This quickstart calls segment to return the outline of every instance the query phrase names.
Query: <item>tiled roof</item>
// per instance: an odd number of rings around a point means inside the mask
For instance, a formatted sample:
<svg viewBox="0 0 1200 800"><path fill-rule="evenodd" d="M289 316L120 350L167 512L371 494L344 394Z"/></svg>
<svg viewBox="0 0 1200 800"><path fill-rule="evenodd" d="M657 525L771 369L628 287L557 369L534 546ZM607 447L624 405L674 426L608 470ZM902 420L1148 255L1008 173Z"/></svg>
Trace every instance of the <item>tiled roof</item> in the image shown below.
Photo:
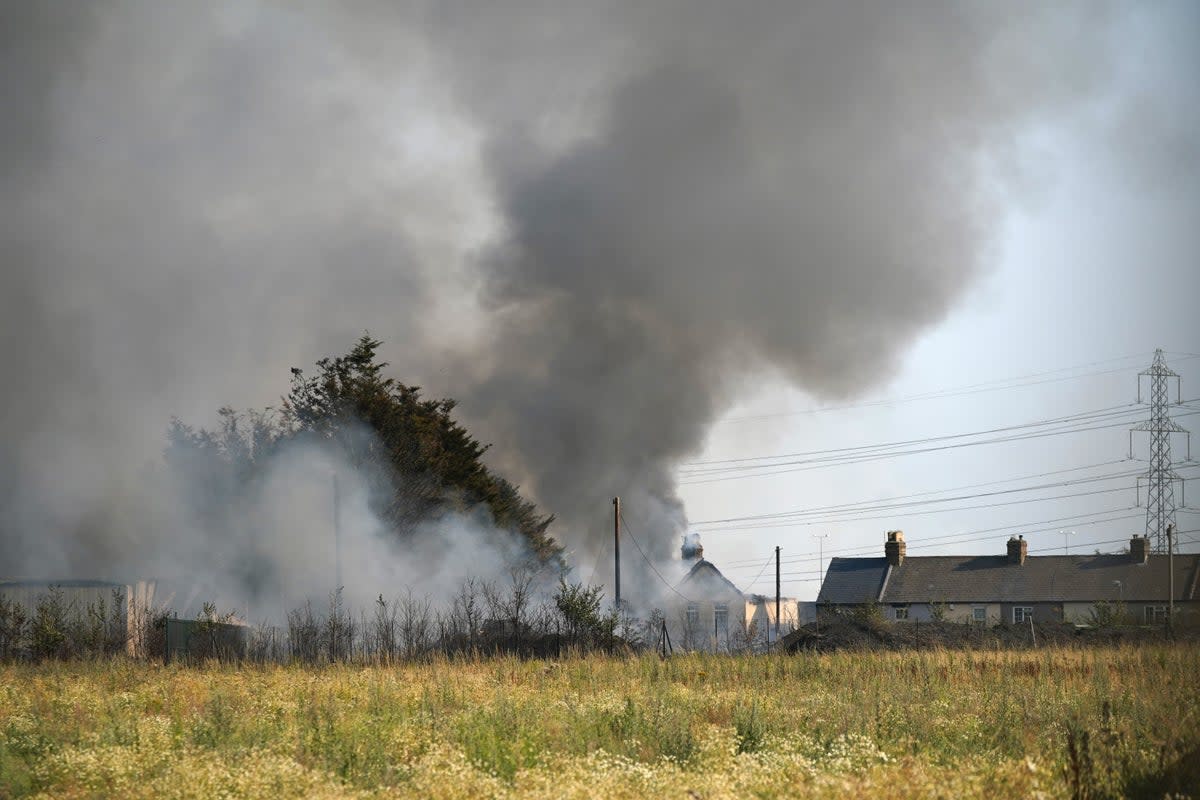
<svg viewBox="0 0 1200 800"><path fill-rule="evenodd" d="M886 558L846 558L836 557L831 559L827 572L818 597L818 602L826 602L838 604L856 604L875 601L878 597L888 568Z"/></svg>
<svg viewBox="0 0 1200 800"><path fill-rule="evenodd" d="M1168 560L1164 555L1152 555L1147 563L1133 563L1128 554L1029 556L1023 564L1011 563L1006 556L926 556L906 558L900 566L888 569L885 558L851 559L833 558L821 592L821 599L835 603L862 603L866 597L879 597L880 586L884 587L880 602L1095 602L1101 600L1135 602L1167 601L1168 591ZM1200 600L1200 554L1175 555L1175 600Z"/></svg>

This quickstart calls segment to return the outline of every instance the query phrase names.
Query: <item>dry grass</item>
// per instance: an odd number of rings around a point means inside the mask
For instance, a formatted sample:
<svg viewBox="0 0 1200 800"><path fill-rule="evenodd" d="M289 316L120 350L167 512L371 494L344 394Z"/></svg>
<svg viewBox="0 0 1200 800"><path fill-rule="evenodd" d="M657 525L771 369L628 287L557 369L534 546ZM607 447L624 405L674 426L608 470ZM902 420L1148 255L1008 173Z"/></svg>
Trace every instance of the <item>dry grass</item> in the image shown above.
<svg viewBox="0 0 1200 800"><path fill-rule="evenodd" d="M0 796L106 797L447 797L744 797L1161 797L1166 793L1200 795L1200 647L1193 645L1014 652L939 651L770 657L586 658L557 662L492 659L371 667L308 667L158 666L124 660L0 667Z"/></svg>

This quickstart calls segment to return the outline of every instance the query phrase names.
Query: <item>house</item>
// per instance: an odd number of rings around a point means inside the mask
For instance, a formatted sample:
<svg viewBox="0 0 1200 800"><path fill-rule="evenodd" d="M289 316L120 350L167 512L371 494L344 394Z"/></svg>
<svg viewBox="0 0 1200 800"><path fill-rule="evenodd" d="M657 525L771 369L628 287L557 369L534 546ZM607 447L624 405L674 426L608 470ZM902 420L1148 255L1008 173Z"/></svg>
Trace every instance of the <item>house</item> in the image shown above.
<svg viewBox="0 0 1200 800"><path fill-rule="evenodd" d="M735 652L764 649L780 635L786 634L800 625L803 612L814 613L813 604L800 604L793 598L779 598L779 628L775 628L776 606L774 596L747 595L720 572L716 566L703 558L703 548L696 533L683 536L681 555L685 573L679 582L665 612L666 622L673 646L686 650L700 650L714 652Z"/></svg>
<svg viewBox="0 0 1200 800"><path fill-rule="evenodd" d="M882 558L832 558L818 596L819 608L843 609L868 604L881 604L885 618L897 621L946 620L990 625L1034 622L1091 622L1107 613L1116 612L1141 624L1160 624L1166 621L1171 580L1167 555L1151 555L1149 538L1133 536L1128 553L1114 554L1028 556L1028 542L1021 536L1009 538L1005 555L907 557L903 531L889 531ZM1176 554L1173 559L1176 620L1186 620L1200 617L1200 554Z"/></svg>

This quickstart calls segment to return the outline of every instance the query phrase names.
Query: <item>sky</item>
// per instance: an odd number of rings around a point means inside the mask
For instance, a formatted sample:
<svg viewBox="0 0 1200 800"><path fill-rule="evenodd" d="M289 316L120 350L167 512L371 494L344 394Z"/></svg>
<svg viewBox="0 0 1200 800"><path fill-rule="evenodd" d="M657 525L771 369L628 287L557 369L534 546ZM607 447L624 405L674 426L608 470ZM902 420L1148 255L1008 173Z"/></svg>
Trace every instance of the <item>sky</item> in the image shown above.
<svg viewBox="0 0 1200 800"><path fill-rule="evenodd" d="M112 2L81 6L5 3L0 47L0 93L8 121L0 133L0 331L7 358L0 430L0 550L11 574L73 576L145 571L182 552L191 531L172 493L151 479L171 417L211 425L217 408L276 405L291 368L345 351L364 330L380 339L397 378L459 401L459 416L491 448L490 463L559 519L554 529L579 577L608 582L613 495L649 561L670 564L684 530L699 530L709 557L744 588L767 589L756 577L778 545L790 560L785 593L811 600L823 556L880 550L885 530L905 529L911 553L997 552L1015 531L1050 553L1073 528L1072 551L1112 548L1139 528L1124 427L772 475L700 482L697 464L948 436L1108 409L1107 421L1135 422L1136 374L1160 347L1183 378L1182 398L1200 398L1200 230L1200 9L1188 2L882 6L866 3L369 3L361 4ZM1073 488L997 495L1006 505L924 515L893 509L875 518L744 529L746 518L969 487L952 496L1115 474L1077 487L1105 493L1024 503ZM625 547L629 580L650 585L661 579ZM1194 514L1179 513L1180 530L1200 528ZM941 398L901 399L964 387Z"/></svg>
<svg viewBox="0 0 1200 800"><path fill-rule="evenodd" d="M1180 374L1183 400L1200 397L1200 266L1195 225L1200 152L1197 148L1196 83L1200 62L1195 8L1156 4L1123 8L1116 30L1118 91L1135 98L1133 108L1157 107L1149 115L1118 111L1121 103L1106 97L1070 120L1027 133L1020 146L1040 176L1036 190L1008 207L993 268L952 312L914 345L893 380L867 391L860 402L904 398L957 387L978 386L968 394L815 413L822 403L775 381L713 428L702 461L892 442L1018 425L1136 402L1139 372L1150 365L1155 347L1168 351L1167 364ZM1109 490L1108 494L923 515L886 512L859 515L888 517L859 521L822 519L764 530L738 530L735 523L701 525L707 555L753 591L774 592L773 546L783 547L783 592L809 600L816 596L818 555L882 556L886 530L904 529L910 555L1001 554L1008 535L1023 534L1033 551L1050 554L1118 551L1130 535L1145 532L1145 490L1135 491L1135 478L1119 479L921 507L924 511ZM932 499L1148 469L1149 435L1135 433L1132 463L1125 425L1080 433L767 477L684 486L683 493L693 520L722 519L893 497L1094 465L1089 469L913 499ZM1200 550L1200 513L1177 511L1181 549ZM1174 125L1181 136L1154 158L1144 152L1158 126ZM1100 421L1105 424L1149 418L1144 404ZM1200 492L1193 480L1183 487L1190 509L1200 508ZM1185 436L1174 436L1172 453L1178 463L1188 455ZM1176 466L1182 476L1196 478L1198 470ZM1188 155L1166 168L1171 151ZM1195 433L1196 418L1178 420ZM1193 441L1193 466L1200 455L1200 442Z"/></svg>

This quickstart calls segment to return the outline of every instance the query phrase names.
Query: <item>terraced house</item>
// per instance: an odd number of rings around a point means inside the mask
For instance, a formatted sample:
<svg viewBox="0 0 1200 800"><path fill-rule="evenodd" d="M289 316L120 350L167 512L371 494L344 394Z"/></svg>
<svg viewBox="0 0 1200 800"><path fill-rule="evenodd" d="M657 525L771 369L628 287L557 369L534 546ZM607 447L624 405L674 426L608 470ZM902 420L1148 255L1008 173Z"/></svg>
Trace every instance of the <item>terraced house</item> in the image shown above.
<svg viewBox="0 0 1200 800"><path fill-rule="evenodd" d="M836 610L878 604L886 618L899 622L939 619L985 625L1054 622L1092 623L1115 615L1140 624L1165 624L1173 591L1176 623L1200 623L1200 554L1151 554L1150 539L1134 535L1127 553L1029 556L1027 541L1021 535L1010 538L1004 555L906 557L906 541L902 531L889 531L882 558L832 558L818 597L818 608Z"/></svg>

